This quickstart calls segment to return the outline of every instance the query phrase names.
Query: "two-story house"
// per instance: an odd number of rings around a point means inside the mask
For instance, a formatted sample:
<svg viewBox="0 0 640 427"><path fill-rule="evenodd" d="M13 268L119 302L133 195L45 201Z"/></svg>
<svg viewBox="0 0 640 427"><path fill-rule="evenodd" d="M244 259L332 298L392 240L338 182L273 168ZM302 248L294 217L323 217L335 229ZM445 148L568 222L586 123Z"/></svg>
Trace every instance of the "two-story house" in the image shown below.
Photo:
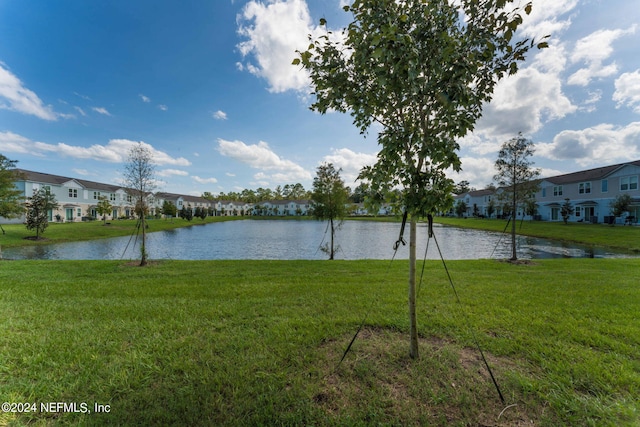
<svg viewBox="0 0 640 427"><path fill-rule="evenodd" d="M97 216L96 207L101 197L107 198L113 208L111 214L107 215L108 219L133 216L133 207L130 196L126 193L125 189L119 186L95 182L82 179L61 176L21 169L15 170L23 177L15 182L16 187L23 192L25 200L33 195L34 191L43 189L55 196L58 205L57 209L52 210L48 213L50 221L71 222L80 221L84 218ZM24 221L24 217L6 221L19 223Z"/></svg>
<svg viewBox="0 0 640 427"><path fill-rule="evenodd" d="M572 213L569 219L571 221L602 222L609 221L611 217L611 205L617 196L627 193L632 199L632 204L628 216L633 217L631 222L636 222L640 212L640 192L638 180L640 173L640 160L631 162L613 165L545 178L541 181L539 190L536 194L536 201L538 205L538 212L542 220L558 221L562 220L561 209L567 198L572 207Z"/></svg>

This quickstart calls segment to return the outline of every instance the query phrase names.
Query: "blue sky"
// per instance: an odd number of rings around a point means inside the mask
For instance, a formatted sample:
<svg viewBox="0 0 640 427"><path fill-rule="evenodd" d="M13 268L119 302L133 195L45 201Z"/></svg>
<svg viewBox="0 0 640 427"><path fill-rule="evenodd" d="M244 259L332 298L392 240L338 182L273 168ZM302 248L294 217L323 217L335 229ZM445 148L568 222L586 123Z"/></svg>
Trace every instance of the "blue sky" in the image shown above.
<svg viewBox="0 0 640 427"><path fill-rule="evenodd" d="M143 141L154 153L159 190L195 195L298 183L309 189L318 164L328 161L343 169L343 177L351 187L360 167L374 162L377 149L375 129L364 139L346 115L335 113L322 116L309 110L309 80L302 70L291 65L296 50L308 46L307 34L318 34L318 20L323 17L334 30L347 24L350 16L340 9L346 0L172 1L0 0L0 152L25 169L118 184L130 145ZM450 175L455 181L466 180L479 189L492 182L493 166L501 143L521 132L536 143L535 163L545 176L640 159L640 11L635 0L533 0L533 12L521 27L525 36L550 35L550 48L530 55L518 74L501 82L475 131L460 141L463 172Z"/></svg>

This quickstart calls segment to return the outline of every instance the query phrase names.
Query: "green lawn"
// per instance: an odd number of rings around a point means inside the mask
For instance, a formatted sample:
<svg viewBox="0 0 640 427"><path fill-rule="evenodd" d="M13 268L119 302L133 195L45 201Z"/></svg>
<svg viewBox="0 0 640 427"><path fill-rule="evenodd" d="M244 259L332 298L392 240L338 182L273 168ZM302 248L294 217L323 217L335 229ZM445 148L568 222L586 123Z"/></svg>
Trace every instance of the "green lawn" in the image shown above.
<svg viewBox="0 0 640 427"><path fill-rule="evenodd" d="M602 247L608 247L640 253L640 226L624 226L620 225L612 226L601 224L597 224L570 222L566 225L562 222L536 221L516 221L516 234L581 243ZM442 224L460 227L481 229L500 232L504 232L507 225L507 220L488 219L436 217L435 221ZM511 232L511 224L508 225L507 233Z"/></svg>
<svg viewBox="0 0 640 427"><path fill-rule="evenodd" d="M125 236L137 232L138 220L112 220L105 225L103 221L61 223L51 222L41 237L44 239L36 241L28 239L35 236L35 232L27 230L23 224L2 224L6 234L0 234L0 247L10 247L28 245L47 244ZM175 218L173 220L157 219L148 220L148 232L160 231L190 226L196 226L216 222L242 219L242 217L208 217L203 220L196 218L189 222L183 219Z"/></svg>
<svg viewBox="0 0 640 427"><path fill-rule="evenodd" d="M518 265L490 260L448 262L462 304L457 303L440 262L428 262L418 298L421 359L408 358L406 261L158 261L144 268L116 261L0 261L0 395L5 402L38 404L36 413L0 413L0 425L453 425L632 426L640 424L640 323L637 318L640 305L640 261L636 259L577 259L540 261ZM107 413L42 413L39 404L44 402L86 403L91 412L95 403L110 406ZM474 336L482 346L506 401L501 403L474 345ZM365 327L341 366L337 363L366 313Z"/></svg>

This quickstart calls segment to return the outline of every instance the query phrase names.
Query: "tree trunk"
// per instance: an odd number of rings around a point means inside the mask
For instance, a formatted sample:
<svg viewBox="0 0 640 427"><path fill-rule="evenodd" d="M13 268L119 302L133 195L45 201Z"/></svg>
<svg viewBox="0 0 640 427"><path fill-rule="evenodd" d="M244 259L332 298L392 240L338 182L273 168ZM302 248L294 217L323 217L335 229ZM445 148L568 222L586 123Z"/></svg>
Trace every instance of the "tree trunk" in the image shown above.
<svg viewBox="0 0 640 427"><path fill-rule="evenodd" d="M145 226L146 228L144 213L141 217L142 236L141 253L141 259L140 266L144 266L147 264L146 243L146 231Z"/></svg>
<svg viewBox="0 0 640 427"><path fill-rule="evenodd" d="M330 258L328 259L333 260L334 258L334 225L333 218L330 218L330 226L331 230L330 235Z"/></svg>
<svg viewBox="0 0 640 427"><path fill-rule="evenodd" d="M417 327L416 304L416 233L417 220L413 215L410 222L410 235L409 254L410 258L409 273L409 309L410 331L410 357L414 359L419 358Z"/></svg>
<svg viewBox="0 0 640 427"><path fill-rule="evenodd" d="M516 196L517 194L516 185L514 181L514 186L512 206L512 231L511 235L512 245L512 255L511 260L513 261L517 260L516 241L516 208L517 210Z"/></svg>

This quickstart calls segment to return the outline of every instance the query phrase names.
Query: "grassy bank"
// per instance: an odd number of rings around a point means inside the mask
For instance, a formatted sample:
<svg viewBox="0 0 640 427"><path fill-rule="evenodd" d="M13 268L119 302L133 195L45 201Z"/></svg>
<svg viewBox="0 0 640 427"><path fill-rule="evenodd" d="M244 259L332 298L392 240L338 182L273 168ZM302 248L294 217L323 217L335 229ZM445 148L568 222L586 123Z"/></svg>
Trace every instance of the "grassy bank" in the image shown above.
<svg viewBox="0 0 640 427"><path fill-rule="evenodd" d="M161 261L142 269L119 261L0 261L0 394L5 402L38 403L37 413L0 413L0 425L275 425L520 425L631 426L640 423L640 325L636 319L640 300L640 262L634 259L550 260L523 266L488 260L449 262L449 268L463 303L457 304L441 264L429 261L418 297L421 359L408 359L405 262L351 261ZM40 402L86 403L91 413L42 413ZM474 333L483 348L507 402L501 403L474 345ZM362 319L368 313L366 325L342 365L337 364ZM93 413L95 403L109 406L109 413Z"/></svg>
<svg viewBox="0 0 640 427"><path fill-rule="evenodd" d="M23 224L2 224L6 234L0 234L0 245L5 248L19 246L70 242L124 236L128 236L136 232L138 220L114 220L108 221L106 225L101 221L62 223L51 222L39 241L29 239L35 236L35 232L27 230ZM191 221L175 218L171 220L159 219L148 220L148 232L168 230L182 227L195 226L216 222L242 219L242 217L208 217L203 220L196 218Z"/></svg>
<svg viewBox="0 0 640 427"><path fill-rule="evenodd" d="M580 243L602 247L608 247L640 253L640 227L632 227L619 225L613 226L597 224L571 222L567 224L560 222L536 221L517 221L516 226L516 233L522 235ZM436 217L434 222L459 227L480 229L499 232L503 232L508 224L506 220L466 218ZM507 233L512 230L510 223Z"/></svg>

